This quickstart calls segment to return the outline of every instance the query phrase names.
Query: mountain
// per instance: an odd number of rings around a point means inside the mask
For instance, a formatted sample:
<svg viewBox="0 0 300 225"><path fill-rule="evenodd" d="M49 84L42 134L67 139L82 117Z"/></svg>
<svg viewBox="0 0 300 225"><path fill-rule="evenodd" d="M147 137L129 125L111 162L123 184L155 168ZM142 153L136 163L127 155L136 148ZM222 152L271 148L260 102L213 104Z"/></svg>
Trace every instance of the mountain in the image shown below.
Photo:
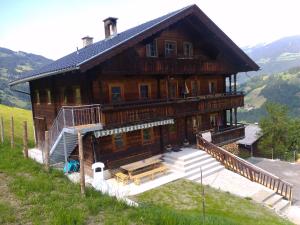
<svg viewBox="0 0 300 225"><path fill-rule="evenodd" d="M259 44L255 46L251 47L247 47L241 48L262 68L257 72L241 73L238 79L239 83L242 83L246 81L251 77L263 74L275 74L279 72L283 72L291 68L296 67L300 65L300 36L296 36L286 37L270 43L266 44Z"/></svg>
<svg viewBox="0 0 300 225"><path fill-rule="evenodd" d="M20 51L16 52L5 48L0 48L0 101L2 104L24 108L30 108L30 99L28 95L20 93L10 90L8 83L12 80L17 78L23 72L38 69L43 66L52 62L53 61L42 56L29 53L22 52ZM28 92L28 85L18 85L17 90L21 90L27 92Z"/></svg>
<svg viewBox="0 0 300 225"><path fill-rule="evenodd" d="M252 78L246 82L240 85L240 89L245 92L245 105L244 109L240 110L239 113L238 118L243 121L252 122L259 122L259 120L265 113L264 106L267 101L279 103L288 106L291 116L295 117L299 117L300 113L300 62L299 67L293 68L283 72L271 75L262 75L256 76Z"/></svg>

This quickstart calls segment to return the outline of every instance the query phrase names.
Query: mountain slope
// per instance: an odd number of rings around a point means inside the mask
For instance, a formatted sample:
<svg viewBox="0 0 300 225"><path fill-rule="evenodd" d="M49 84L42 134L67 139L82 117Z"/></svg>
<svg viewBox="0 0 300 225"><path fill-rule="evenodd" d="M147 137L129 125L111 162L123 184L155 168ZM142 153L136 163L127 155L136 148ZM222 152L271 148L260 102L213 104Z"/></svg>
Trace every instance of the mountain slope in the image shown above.
<svg viewBox="0 0 300 225"><path fill-rule="evenodd" d="M4 48L0 48L0 101L2 104L24 108L30 108L29 100L30 100L28 95L23 94L10 90L8 83L12 80L18 77L20 73L31 70L37 69L53 61L44 57L30 53L20 52L22 51L15 52L11 50ZM25 85L20 85L16 88L23 91L28 92L28 87Z"/></svg>
<svg viewBox="0 0 300 225"><path fill-rule="evenodd" d="M260 66L261 70L257 72L248 73L248 76L242 73L239 77L239 82L242 83L248 80L249 75L251 77L258 75L265 74L273 74L285 71L291 68L296 67L300 65L300 36L296 36L286 37L268 44L260 44L256 46L252 47L246 47L242 49Z"/></svg>
<svg viewBox="0 0 300 225"><path fill-rule="evenodd" d="M239 87L246 93L245 100L245 105L244 109L239 112L239 119L244 120L250 122L258 122L259 118L265 114L264 108L264 104L268 101L279 103L288 106L291 115L296 117L300 115L300 66L289 70L285 72L279 73L272 75L262 75L254 77Z"/></svg>

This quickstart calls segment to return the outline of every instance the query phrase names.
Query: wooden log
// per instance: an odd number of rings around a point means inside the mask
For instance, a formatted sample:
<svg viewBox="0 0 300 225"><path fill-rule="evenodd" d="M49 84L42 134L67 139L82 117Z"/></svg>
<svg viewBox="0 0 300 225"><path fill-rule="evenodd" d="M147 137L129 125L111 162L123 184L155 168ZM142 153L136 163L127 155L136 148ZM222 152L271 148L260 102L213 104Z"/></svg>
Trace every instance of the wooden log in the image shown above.
<svg viewBox="0 0 300 225"><path fill-rule="evenodd" d="M83 147L83 143L82 136L79 131L78 134L78 146L79 152L80 168L80 183L81 193L84 197L85 195L85 181L84 166L84 162Z"/></svg>
<svg viewBox="0 0 300 225"><path fill-rule="evenodd" d="M0 136L1 142L2 143L4 143L4 123L3 118L1 115L0 128L0 134L1 138Z"/></svg>
<svg viewBox="0 0 300 225"><path fill-rule="evenodd" d="M28 136L27 125L27 121L24 121L23 124L24 133L23 134L23 153L25 158L28 158Z"/></svg>
<svg viewBox="0 0 300 225"><path fill-rule="evenodd" d="M45 169L48 173L50 169L49 149L49 135L48 131L45 131L45 138L44 153L45 158L44 161Z"/></svg>
<svg viewBox="0 0 300 225"><path fill-rule="evenodd" d="M12 115L11 120L11 148L14 148L15 147L14 136L14 119Z"/></svg>

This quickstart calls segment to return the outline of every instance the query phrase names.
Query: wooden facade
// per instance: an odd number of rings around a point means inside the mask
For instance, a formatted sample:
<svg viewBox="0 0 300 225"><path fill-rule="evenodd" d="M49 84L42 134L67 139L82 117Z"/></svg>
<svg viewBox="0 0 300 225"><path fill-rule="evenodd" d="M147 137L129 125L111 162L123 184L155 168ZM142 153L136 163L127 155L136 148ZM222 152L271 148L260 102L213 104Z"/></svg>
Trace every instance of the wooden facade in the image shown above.
<svg viewBox="0 0 300 225"><path fill-rule="evenodd" d="M198 22L196 16L190 16L179 20L166 28L153 32L150 36L141 38L135 45L128 45L126 49L120 46L117 54L101 61L93 60L86 65L83 70L77 70L30 81L30 88L32 99L32 106L37 139L40 147L43 143L44 132L50 129L61 108L65 106L72 107L97 104L101 105L101 122L105 129L122 127L132 124L146 123L171 118L175 120L175 124L154 127L120 134L96 138L92 132L85 135L84 140L84 148L86 160L90 163L101 161L111 168L152 155L163 153L166 145L181 145L187 138L190 143L195 143L197 132L210 129L230 128L230 126L237 125L236 109L244 105L244 94L236 91L236 74L241 71L246 71L251 69L244 68L239 59L228 47L216 40L211 32L204 32L204 25ZM72 155L76 155L76 147Z"/></svg>

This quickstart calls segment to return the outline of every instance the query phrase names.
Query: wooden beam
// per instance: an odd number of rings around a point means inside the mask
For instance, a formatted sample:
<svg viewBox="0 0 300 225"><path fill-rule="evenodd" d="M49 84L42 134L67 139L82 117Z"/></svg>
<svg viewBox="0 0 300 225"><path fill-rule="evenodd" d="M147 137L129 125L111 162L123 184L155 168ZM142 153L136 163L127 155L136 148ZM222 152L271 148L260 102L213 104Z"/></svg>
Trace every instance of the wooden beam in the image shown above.
<svg viewBox="0 0 300 225"><path fill-rule="evenodd" d="M28 134L27 125L27 121L24 121L23 124L23 131L24 129L23 138L23 153L25 158L28 158Z"/></svg>
<svg viewBox="0 0 300 225"><path fill-rule="evenodd" d="M44 154L45 158L44 161L45 159L44 163L45 169L48 173L50 169L49 149L49 132L47 131L45 131L45 139Z"/></svg>
<svg viewBox="0 0 300 225"><path fill-rule="evenodd" d="M4 123L3 118L1 115L0 128L0 133L1 139L1 143L4 143Z"/></svg>
<svg viewBox="0 0 300 225"><path fill-rule="evenodd" d="M78 132L78 146L79 152L80 168L80 183L81 193L84 197L85 195L85 181L84 166L84 162L83 145L83 138L80 132Z"/></svg>
<svg viewBox="0 0 300 225"><path fill-rule="evenodd" d="M15 147L14 136L14 119L12 115L11 118L11 148L14 148Z"/></svg>

